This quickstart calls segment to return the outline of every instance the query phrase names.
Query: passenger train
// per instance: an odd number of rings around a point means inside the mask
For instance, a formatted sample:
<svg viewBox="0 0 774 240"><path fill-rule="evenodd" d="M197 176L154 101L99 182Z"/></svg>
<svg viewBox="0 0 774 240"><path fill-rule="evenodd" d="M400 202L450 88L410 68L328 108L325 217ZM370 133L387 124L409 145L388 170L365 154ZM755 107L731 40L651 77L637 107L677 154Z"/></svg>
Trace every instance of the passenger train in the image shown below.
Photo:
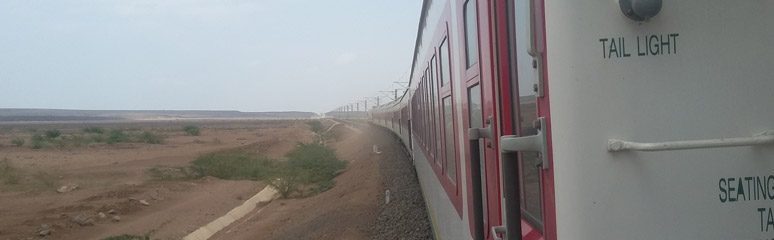
<svg viewBox="0 0 774 240"><path fill-rule="evenodd" d="M369 121L390 130L400 138L412 156L437 239L774 239L774 94L774 0L680 0L425 0L421 12L408 90L396 100L369 110Z"/></svg>

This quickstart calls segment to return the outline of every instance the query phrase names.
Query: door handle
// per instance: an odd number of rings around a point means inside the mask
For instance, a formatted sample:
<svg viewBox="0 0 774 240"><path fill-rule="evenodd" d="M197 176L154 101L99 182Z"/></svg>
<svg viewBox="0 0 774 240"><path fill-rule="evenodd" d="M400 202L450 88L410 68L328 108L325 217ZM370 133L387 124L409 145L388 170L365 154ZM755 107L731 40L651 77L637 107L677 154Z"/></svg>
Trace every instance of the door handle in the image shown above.
<svg viewBox="0 0 774 240"><path fill-rule="evenodd" d="M500 139L500 150L502 153L525 152L538 152L541 160L541 164L542 169L548 169L549 165L547 155L547 139L542 128L546 126L546 121L544 117L539 117L533 124L537 131L537 135L525 136L518 136L512 135L502 136Z"/></svg>

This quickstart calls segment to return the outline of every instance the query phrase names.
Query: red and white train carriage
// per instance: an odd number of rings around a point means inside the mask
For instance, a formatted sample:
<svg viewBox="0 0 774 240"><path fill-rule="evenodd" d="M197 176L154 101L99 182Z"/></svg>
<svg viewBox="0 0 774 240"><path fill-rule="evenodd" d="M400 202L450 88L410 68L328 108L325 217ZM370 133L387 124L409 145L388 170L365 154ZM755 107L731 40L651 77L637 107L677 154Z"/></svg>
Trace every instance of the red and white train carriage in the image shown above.
<svg viewBox="0 0 774 240"><path fill-rule="evenodd" d="M725 0L681 1L637 0L424 0L408 91L395 102L377 107L370 114L373 123L390 129L401 138L413 156L437 239L774 239L774 35L774 0L729 1Z"/></svg>

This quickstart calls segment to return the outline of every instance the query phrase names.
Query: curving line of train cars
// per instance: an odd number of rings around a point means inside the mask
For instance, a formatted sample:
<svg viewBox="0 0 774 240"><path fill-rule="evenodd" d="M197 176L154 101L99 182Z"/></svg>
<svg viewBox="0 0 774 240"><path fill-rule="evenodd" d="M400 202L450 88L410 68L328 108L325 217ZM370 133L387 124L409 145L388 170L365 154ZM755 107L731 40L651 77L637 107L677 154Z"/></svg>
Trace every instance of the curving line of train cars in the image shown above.
<svg viewBox="0 0 774 240"><path fill-rule="evenodd" d="M659 0L605 0L585 1L563 0L425 0L422 9L408 90L399 99L368 111L370 122L394 131L412 154L437 238L444 239L774 239L773 197L774 181L767 181L774 173L774 77L774 2L766 0L734 1L712 0L663 1Z"/></svg>

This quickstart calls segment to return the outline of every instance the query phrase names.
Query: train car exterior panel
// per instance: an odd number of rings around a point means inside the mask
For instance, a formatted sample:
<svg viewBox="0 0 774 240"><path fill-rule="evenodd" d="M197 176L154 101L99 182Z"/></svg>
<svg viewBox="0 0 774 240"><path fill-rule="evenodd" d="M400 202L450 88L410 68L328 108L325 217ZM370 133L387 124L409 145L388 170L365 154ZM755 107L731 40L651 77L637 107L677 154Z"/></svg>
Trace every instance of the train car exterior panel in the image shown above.
<svg viewBox="0 0 774 240"><path fill-rule="evenodd" d="M551 96L558 239L774 239L774 228L767 226L766 213L773 204L745 183L743 187L758 194L747 192L739 194L740 179L770 176L774 168L772 147L743 147L654 152L608 153L605 148L607 139L613 138L642 142L655 142L749 136L773 128L774 51L771 44L774 40L774 4L770 1L665 1L660 14L648 22L634 22L623 17L618 4L612 1L546 1L547 41Z"/></svg>

